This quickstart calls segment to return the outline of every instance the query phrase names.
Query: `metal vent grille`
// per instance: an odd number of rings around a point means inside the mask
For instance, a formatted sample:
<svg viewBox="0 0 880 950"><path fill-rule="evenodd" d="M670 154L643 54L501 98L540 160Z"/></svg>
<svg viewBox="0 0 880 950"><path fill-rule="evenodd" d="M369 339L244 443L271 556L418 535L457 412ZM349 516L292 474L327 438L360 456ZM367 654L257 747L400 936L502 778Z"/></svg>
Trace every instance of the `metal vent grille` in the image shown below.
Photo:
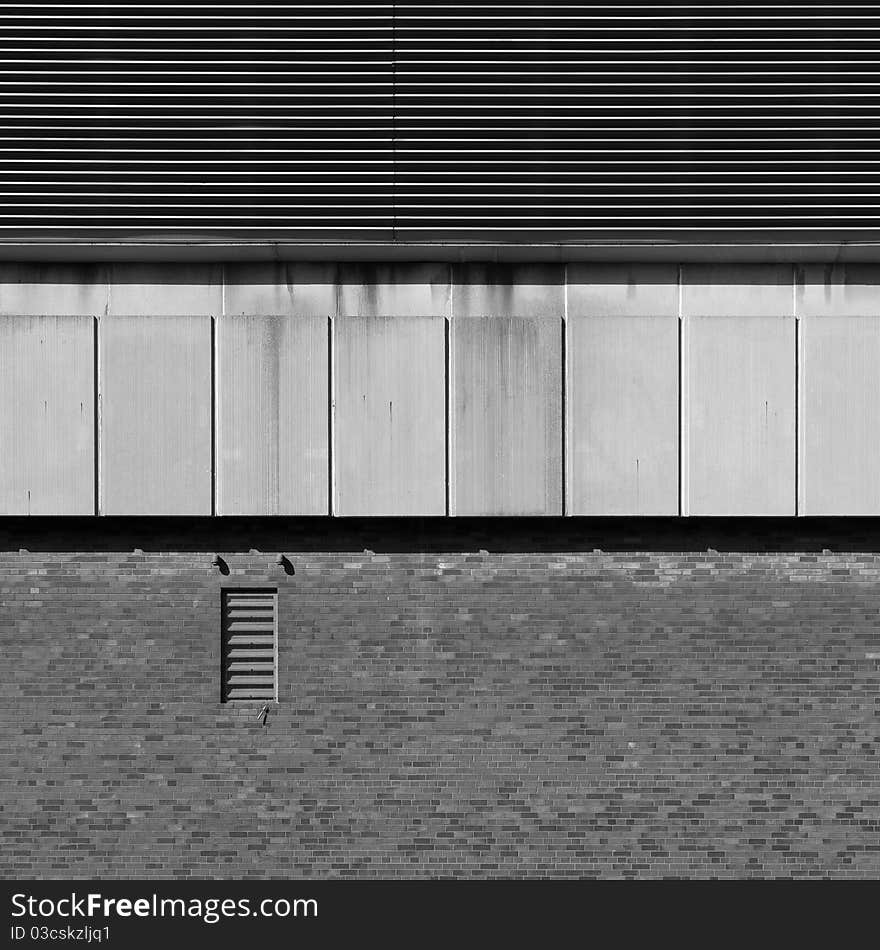
<svg viewBox="0 0 880 950"><path fill-rule="evenodd" d="M236 590L222 590L222 698L224 702L239 700L275 700L277 696L277 591L268 589Z"/></svg>
<svg viewBox="0 0 880 950"><path fill-rule="evenodd" d="M524 243L873 240L880 236L880 82L880 16L876 4L634 4L436 3L414 4L0 4L0 240L507 242Z"/></svg>

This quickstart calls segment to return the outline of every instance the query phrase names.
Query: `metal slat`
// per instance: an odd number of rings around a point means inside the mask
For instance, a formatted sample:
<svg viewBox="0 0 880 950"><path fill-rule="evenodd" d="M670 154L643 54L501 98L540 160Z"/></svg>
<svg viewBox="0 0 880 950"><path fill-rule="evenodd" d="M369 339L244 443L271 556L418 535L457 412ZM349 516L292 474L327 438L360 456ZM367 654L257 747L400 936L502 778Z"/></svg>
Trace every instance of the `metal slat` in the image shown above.
<svg viewBox="0 0 880 950"><path fill-rule="evenodd" d="M246 646L271 646L274 642L274 634L264 634L266 635L251 634L242 636L228 635L227 640L229 647Z"/></svg>
<svg viewBox="0 0 880 950"><path fill-rule="evenodd" d="M228 615L230 620L252 618L256 619L263 618L267 618L271 620L274 614L274 604L265 605L261 603L254 605L249 605L245 604L228 606Z"/></svg>
<svg viewBox="0 0 880 950"><path fill-rule="evenodd" d="M233 700L240 699L251 699L272 700L272 690L258 685L241 685L230 689L229 698Z"/></svg>

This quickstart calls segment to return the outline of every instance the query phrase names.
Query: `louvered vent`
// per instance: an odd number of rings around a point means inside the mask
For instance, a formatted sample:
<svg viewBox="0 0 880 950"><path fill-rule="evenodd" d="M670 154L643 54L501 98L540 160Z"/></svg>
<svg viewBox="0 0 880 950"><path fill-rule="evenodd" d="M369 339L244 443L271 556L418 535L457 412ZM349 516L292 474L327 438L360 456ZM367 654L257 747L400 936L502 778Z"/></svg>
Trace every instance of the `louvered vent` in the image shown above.
<svg viewBox="0 0 880 950"><path fill-rule="evenodd" d="M252 590L235 589L222 591L222 698L224 702L239 700L275 700L277 695L276 678L277 650L277 591L268 589Z"/></svg>
<svg viewBox="0 0 880 950"><path fill-rule="evenodd" d="M880 239L880 82L880 15L876 4L635 4L425 3L227 4L7 4L0 6L0 205L0 241L509 242L518 243L832 241Z"/></svg>

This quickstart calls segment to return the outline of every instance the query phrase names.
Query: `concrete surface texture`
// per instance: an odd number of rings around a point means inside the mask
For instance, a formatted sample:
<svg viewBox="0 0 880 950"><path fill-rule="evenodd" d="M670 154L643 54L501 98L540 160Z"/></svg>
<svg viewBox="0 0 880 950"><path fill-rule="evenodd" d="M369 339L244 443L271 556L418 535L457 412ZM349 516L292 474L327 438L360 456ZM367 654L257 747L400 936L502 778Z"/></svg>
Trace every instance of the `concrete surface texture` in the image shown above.
<svg viewBox="0 0 880 950"><path fill-rule="evenodd" d="M871 266L360 263L154 265L1 264L0 269L0 439L0 514L149 514L409 516L650 515L880 515L880 392L874 367L880 338L880 272Z"/></svg>

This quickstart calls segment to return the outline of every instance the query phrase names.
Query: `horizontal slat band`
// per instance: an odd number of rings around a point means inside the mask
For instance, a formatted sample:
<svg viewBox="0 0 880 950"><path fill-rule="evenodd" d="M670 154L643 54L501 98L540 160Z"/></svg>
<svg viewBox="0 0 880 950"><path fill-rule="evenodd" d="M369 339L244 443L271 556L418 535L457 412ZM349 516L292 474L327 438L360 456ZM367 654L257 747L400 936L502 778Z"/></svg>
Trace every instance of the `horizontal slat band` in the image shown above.
<svg viewBox="0 0 880 950"><path fill-rule="evenodd" d="M880 158L880 12L868 5L551 4L429 3L418 4L204 4L124 5L0 4L0 236L5 241L215 240L224 236L241 241L464 241L576 243L616 238L648 242L699 233L714 241L853 240L880 230Z"/></svg>

